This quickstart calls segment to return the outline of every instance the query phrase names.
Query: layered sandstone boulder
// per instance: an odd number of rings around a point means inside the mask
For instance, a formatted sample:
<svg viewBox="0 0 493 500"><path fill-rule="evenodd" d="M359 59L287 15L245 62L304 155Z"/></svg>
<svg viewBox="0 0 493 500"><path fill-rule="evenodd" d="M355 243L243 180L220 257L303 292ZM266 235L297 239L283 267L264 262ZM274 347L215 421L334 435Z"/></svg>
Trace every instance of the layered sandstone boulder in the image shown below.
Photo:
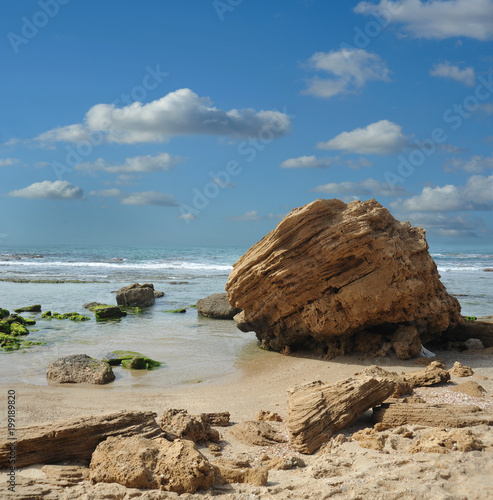
<svg viewBox="0 0 493 500"><path fill-rule="evenodd" d="M439 338L443 332L462 322L458 300L448 294L440 279L436 266L429 254L424 230L396 220L389 211L374 200L346 204L338 199L315 201L293 211L280 222L278 226L255 245L233 266L226 288L230 305L243 310L234 318L241 331L254 331L264 347L278 351L300 347L321 348L328 354L343 354L355 350L385 354L396 341L395 350L401 358L416 356L420 344Z"/></svg>

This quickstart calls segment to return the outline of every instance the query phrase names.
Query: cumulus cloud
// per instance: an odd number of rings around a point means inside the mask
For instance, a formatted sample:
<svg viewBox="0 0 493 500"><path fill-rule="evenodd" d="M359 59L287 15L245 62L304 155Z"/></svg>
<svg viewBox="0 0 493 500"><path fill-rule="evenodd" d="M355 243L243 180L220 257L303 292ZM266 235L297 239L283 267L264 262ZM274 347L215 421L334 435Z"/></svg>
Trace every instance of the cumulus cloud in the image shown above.
<svg viewBox="0 0 493 500"><path fill-rule="evenodd" d="M46 181L34 183L27 187L17 190L11 191L8 195L12 197L17 197L35 199L83 199L83 190L77 186L73 185L66 181L62 181L58 180L53 182L48 180Z"/></svg>
<svg viewBox="0 0 493 500"><path fill-rule="evenodd" d="M175 199L173 195L161 193L153 191L148 191L144 192L133 193L128 195L122 199L121 203L127 205L141 205L164 206L179 206Z"/></svg>
<svg viewBox="0 0 493 500"><path fill-rule="evenodd" d="M401 126L388 120L382 120L362 128L358 128L349 132L343 132L327 142L321 142L317 144L318 149L340 150L346 153L369 154L388 155L401 152L409 145L408 138L403 134Z"/></svg>
<svg viewBox="0 0 493 500"><path fill-rule="evenodd" d="M387 196L391 197L396 196L402 196L408 193L402 186L392 185L388 183L382 183L371 178L358 182L353 182L349 181L338 183L329 183L315 187L312 191L327 194L333 194L341 196L351 195L354 198L361 196Z"/></svg>
<svg viewBox="0 0 493 500"><path fill-rule="evenodd" d="M420 195L414 196L405 200L398 200L391 204L392 207L406 211L413 212L440 212L459 211L482 210L491 210L493 205L493 176L486 177L478 175L474 175L469 178L464 186L446 185L442 187L424 187Z"/></svg>
<svg viewBox="0 0 493 500"><path fill-rule="evenodd" d="M458 65L453 65L447 61L436 64L434 66L430 71L431 76L446 78L452 79L461 83L468 86L474 86L476 80L476 76L475 71L473 67L467 67L461 70Z"/></svg>
<svg viewBox="0 0 493 500"><path fill-rule="evenodd" d="M115 188L110 188L112 189L100 190L91 191L87 194L91 196L106 197L123 197L128 195L125 192Z"/></svg>
<svg viewBox="0 0 493 500"><path fill-rule="evenodd" d="M16 158L0 158L0 167L14 165L20 163L20 160Z"/></svg>
<svg viewBox="0 0 493 500"><path fill-rule="evenodd" d="M113 164L101 158L93 162L85 162L76 166L74 170L89 171L87 172L100 171L104 171L110 173L124 174L133 173L141 173L167 171L171 169L183 160L178 156L174 157L166 153L161 153L155 156L149 155L132 157L128 158L121 164Z"/></svg>
<svg viewBox="0 0 493 500"><path fill-rule="evenodd" d="M257 210L251 210L253 211L248 211L243 214L229 217L230 220L239 221L255 221L262 220L277 219L281 219L285 216L282 214L274 214L270 213L266 215L260 215Z"/></svg>
<svg viewBox="0 0 493 500"><path fill-rule="evenodd" d="M209 97L201 97L188 88L183 88L170 93L159 99L146 104L135 102L120 109L113 104L97 104L88 111L82 124L75 124L50 130L40 135L35 139L44 144L62 141L73 142L88 140L94 143L107 142L123 144L129 144L145 142L160 142L168 140L171 136L200 134L221 135L237 138L257 137L261 132L268 130L274 138L284 135L290 130L290 118L284 113L277 111L256 111L252 109L233 109L226 111L216 108Z"/></svg>
<svg viewBox="0 0 493 500"><path fill-rule="evenodd" d="M311 156L301 156L296 158L288 159L281 163L281 168L326 168L338 163L339 157L334 157L318 158L313 155Z"/></svg>
<svg viewBox="0 0 493 500"><path fill-rule="evenodd" d="M321 52L316 53L308 60L307 65L311 69L324 72L330 76L322 78L318 76L307 80L308 88L301 93L324 98L329 98L338 94L352 92L361 88L369 81L390 81L389 76L390 72L385 63L377 54L371 53L363 49L349 48L344 48L339 50L334 50L327 53Z"/></svg>
<svg viewBox="0 0 493 500"><path fill-rule="evenodd" d="M399 0L395 1L387 0L381 0L377 3L362 1L353 9L357 13L365 15L377 15L391 23L402 23L406 32L417 38L438 39L443 39L451 37L468 37L483 41L493 39L493 0Z"/></svg>
<svg viewBox="0 0 493 500"><path fill-rule="evenodd" d="M488 157L484 157L479 155L474 155L469 160L465 160L454 158L450 159L445 165L445 171L449 172L451 171L462 170L469 173L481 173L488 169L493 169L493 156Z"/></svg>
<svg viewBox="0 0 493 500"><path fill-rule="evenodd" d="M452 216L439 213L411 213L407 215L410 222L415 226L420 226L424 228L428 231L438 236L456 238L474 238L478 237L478 233L484 233L489 231L483 220L477 217L473 217L469 214L461 214Z"/></svg>

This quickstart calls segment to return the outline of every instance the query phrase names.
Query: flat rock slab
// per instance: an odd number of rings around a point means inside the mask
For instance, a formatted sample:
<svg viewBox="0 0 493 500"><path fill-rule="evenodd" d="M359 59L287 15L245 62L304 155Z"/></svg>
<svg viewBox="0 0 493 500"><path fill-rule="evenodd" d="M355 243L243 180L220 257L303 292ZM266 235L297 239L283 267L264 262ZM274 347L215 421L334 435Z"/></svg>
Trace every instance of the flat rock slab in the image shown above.
<svg viewBox="0 0 493 500"><path fill-rule="evenodd" d="M363 376L361 377L345 379L334 384L328 384L318 381L294 388L288 391L288 415L286 421L290 435L290 443L293 448L301 453L310 454L319 448L323 443L327 442L334 433L353 423L369 409L380 404L395 392L395 382L389 379Z"/></svg>
<svg viewBox="0 0 493 500"><path fill-rule="evenodd" d="M80 417L26 427L20 427L16 429L16 467L23 467L34 464L51 464L68 460L89 461L93 452L99 443L111 436L128 436L139 435L150 438L162 434L155 420L157 415L149 411L142 412L136 411L123 411L95 416ZM8 467L9 461L11 440L3 439L0 443L0 468ZM8 436L7 428L3 426L0 430L0 437Z"/></svg>
<svg viewBox="0 0 493 500"><path fill-rule="evenodd" d="M462 406L447 404L412 403L390 402L373 409L373 414L372 418L374 422L381 422L391 427L395 427L407 425L420 425L433 427L458 428L480 425L484 424L493 425L493 414L482 410L479 407L466 405Z"/></svg>

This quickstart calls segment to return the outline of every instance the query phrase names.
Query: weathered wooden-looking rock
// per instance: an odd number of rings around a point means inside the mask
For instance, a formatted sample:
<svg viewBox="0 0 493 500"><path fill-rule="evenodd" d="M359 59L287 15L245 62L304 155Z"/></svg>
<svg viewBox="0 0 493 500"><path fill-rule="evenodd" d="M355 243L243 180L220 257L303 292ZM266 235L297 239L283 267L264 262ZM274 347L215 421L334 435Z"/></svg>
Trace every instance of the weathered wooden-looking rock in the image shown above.
<svg viewBox="0 0 493 500"><path fill-rule="evenodd" d="M16 428L16 467L22 467L33 464L49 464L69 460L76 460L89 461L93 452L99 443L111 436L130 436L137 435L149 438L159 436L161 432L155 420L156 414L149 411L124 411L95 416L85 417L80 417L25 427ZM3 426L0 430L0 435L6 438L0 441L0 468L8 467L12 441L7 440L8 433L7 428Z"/></svg>
<svg viewBox="0 0 493 500"><path fill-rule="evenodd" d="M403 403L398 401L394 402L384 403L380 406L373 409L372 418L374 422L380 422L388 425L392 427L396 427L404 425L421 425L435 427L459 428L486 424L487 425L493 425L493 413L481 410L478 406L445 404L415 403Z"/></svg>
<svg viewBox="0 0 493 500"><path fill-rule="evenodd" d="M380 404L394 393L395 383L392 379L361 376L354 378L349 378L333 384L328 384L317 381L291 389L288 393L288 415L286 421L290 436L290 443L293 448L302 453L311 454L330 438L337 431L353 423L369 409Z"/></svg>
<svg viewBox="0 0 493 500"><path fill-rule="evenodd" d="M393 337L401 325L417 328L422 343L441 337L441 333L463 321L457 299L449 295L440 281L436 266L429 254L424 229L412 227L408 222L399 222L375 200L345 204L339 200L318 200L294 210L279 223L277 227L251 248L234 266L226 286L229 304L244 311L234 317L241 331L254 331L264 347L279 351L287 347L322 347L330 354L344 354L354 349L377 352L385 343L397 341L403 356L415 355L416 340Z"/></svg>

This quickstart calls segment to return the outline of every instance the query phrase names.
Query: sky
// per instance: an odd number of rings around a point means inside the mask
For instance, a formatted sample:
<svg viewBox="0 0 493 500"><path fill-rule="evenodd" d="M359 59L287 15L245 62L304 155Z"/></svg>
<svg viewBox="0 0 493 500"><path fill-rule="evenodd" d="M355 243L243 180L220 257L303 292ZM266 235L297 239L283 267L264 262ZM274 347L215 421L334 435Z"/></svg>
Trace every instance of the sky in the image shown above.
<svg viewBox="0 0 493 500"><path fill-rule="evenodd" d="M155 1L9 0L2 2L0 21L0 214L0 246L74 244L249 246L255 243L293 209L320 198L339 198L346 202L375 198L398 219L426 228L430 245L493 245L493 0L359 0L181 0Z"/></svg>

